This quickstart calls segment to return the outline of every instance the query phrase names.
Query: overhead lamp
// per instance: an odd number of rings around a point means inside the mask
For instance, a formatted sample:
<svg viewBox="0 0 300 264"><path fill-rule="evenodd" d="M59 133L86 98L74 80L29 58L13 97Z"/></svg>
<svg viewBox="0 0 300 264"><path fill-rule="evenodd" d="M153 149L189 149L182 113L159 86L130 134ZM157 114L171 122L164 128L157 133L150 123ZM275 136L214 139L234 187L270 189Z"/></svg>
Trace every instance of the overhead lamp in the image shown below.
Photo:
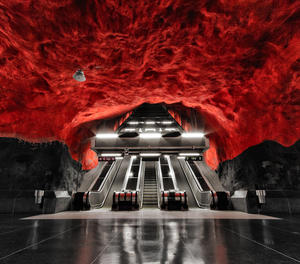
<svg viewBox="0 0 300 264"><path fill-rule="evenodd" d="M146 121L145 124L148 124L146 125L151 124L155 124L155 122L153 121Z"/></svg>
<svg viewBox="0 0 300 264"><path fill-rule="evenodd" d="M200 156L200 153L179 153L179 156Z"/></svg>
<svg viewBox="0 0 300 264"><path fill-rule="evenodd" d="M123 130L128 131L135 131L135 128L126 128Z"/></svg>
<svg viewBox="0 0 300 264"><path fill-rule="evenodd" d="M163 130L168 131L176 131L176 128L166 128Z"/></svg>
<svg viewBox="0 0 300 264"><path fill-rule="evenodd" d="M139 135L141 138L152 139L157 138L161 138L162 135L159 133L142 133Z"/></svg>
<svg viewBox="0 0 300 264"><path fill-rule="evenodd" d="M117 157L114 159L118 160L122 160L124 158L122 157Z"/></svg>
<svg viewBox="0 0 300 264"><path fill-rule="evenodd" d="M100 156L103 157L120 157L123 155L120 153L101 153Z"/></svg>
<svg viewBox="0 0 300 264"><path fill-rule="evenodd" d="M87 80L86 79L84 73L84 72L80 69L78 70L73 74L73 78L77 81L79 82L83 82Z"/></svg>
<svg viewBox="0 0 300 264"><path fill-rule="evenodd" d="M106 133L104 134L97 134L96 137L99 138L106 139L117 138L118 136L118 134L114 133Z"/></svg>
<svg viewBox="0 0 300 264"><path fill-rule="evenodd" d="M198 133L182 133L181 136L185 138L200 138L204 137L204 133L200 132L196 132Z"/></svg>
<svg viewBox="0 0 300 264"><path fill-rule="evenodd" d="M148 131L156 131L156 129L154 128L145 128L146 133Z"/></svg>
<svg viewBox="0 0 300 264"><path fill-rule="evenodd" d="M140 153L140 156L143 157L157 157L161 155L160 153Z"/></svg>
<svg viewBox="0 0 300 264"><path fill-rule="evenodd" d="M162 121L162 124L172 124L174 122L172 121Z"/></svg>

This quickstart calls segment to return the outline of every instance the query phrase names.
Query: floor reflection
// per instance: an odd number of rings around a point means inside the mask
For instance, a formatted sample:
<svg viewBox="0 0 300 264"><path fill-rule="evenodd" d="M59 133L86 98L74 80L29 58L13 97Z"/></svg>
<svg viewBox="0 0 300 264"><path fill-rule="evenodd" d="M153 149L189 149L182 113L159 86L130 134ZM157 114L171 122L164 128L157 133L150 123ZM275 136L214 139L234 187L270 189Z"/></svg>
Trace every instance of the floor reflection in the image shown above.
<svg viewBox="0 0 300 264"><path fill-rule="evenodd" d="M4 222L0 227L4 232L7 225L9 233L0 234L0 264L21 263L62 263L67 264L122 263L193 263L208 264L220 263L224 264L235 263L264 263L265 259L278 261L275 263L298 263L300 258L299 249L300 239L298 226L283 221L263 220L197 219L120 219L113 218L100 220L31 220L24 229L23 221L16 221L9 225Z"/></svg>

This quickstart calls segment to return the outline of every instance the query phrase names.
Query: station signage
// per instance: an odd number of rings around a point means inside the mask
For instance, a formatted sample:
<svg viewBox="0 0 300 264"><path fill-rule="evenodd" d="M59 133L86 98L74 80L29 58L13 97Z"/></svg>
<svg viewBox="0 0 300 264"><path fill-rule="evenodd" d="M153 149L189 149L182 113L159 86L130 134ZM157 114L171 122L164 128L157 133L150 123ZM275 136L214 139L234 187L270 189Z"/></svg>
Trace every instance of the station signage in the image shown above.
<svg viewBox="0 0 300 264"><path fill-rule="evenodd" d="M98 161L115 161L116 160L115 157L108 157L102 156L104 157L98 157Z"/></svg>
<svg viewBox="0 0 300 264"><path fill-rule="evenodd" d="M203 160L203 156L189 156L191 157L186 157L185 160L188 161L202 161Z"/></svg>

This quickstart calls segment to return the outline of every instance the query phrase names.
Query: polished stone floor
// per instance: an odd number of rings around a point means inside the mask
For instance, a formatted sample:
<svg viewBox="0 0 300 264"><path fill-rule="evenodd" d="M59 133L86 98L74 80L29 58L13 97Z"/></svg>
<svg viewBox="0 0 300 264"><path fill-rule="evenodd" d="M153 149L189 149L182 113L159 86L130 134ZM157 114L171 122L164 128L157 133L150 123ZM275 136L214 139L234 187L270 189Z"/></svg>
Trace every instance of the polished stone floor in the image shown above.
<svg viewBox="0 0 300 264"><path fill-rule="evenodd" d="M233 212L227 212L200 210L185 212L161 212L157 210L150 210L142 212L105 212L101 211L79 212L74 213L69 212L52 215L44 215L32 217L0 215L0 263L57 263L61 264L124 263L219 263L223 264L232 263L300 263L300 218L283 216L279 218Z"/></svg>

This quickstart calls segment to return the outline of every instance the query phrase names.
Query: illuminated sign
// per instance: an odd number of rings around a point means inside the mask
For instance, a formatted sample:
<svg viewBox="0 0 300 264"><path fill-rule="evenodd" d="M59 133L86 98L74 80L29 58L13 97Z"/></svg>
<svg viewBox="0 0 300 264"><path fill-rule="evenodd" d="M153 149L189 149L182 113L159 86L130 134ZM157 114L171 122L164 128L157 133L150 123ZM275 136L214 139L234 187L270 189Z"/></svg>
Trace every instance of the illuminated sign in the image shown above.
<svg viewBox="0 0 300 264"><path fill-rule="evenodd" d="M98 157L98 161L114 161L117 159L114 157L108 157L102 156L104 157Z"/></svg>
<svg viewBox="0 0 300 264"><path fill-rule="evenodd" d="M189 156L191 157L186 157L185 160L188 161L202 161L203 160L203 156Z"/></svg>

